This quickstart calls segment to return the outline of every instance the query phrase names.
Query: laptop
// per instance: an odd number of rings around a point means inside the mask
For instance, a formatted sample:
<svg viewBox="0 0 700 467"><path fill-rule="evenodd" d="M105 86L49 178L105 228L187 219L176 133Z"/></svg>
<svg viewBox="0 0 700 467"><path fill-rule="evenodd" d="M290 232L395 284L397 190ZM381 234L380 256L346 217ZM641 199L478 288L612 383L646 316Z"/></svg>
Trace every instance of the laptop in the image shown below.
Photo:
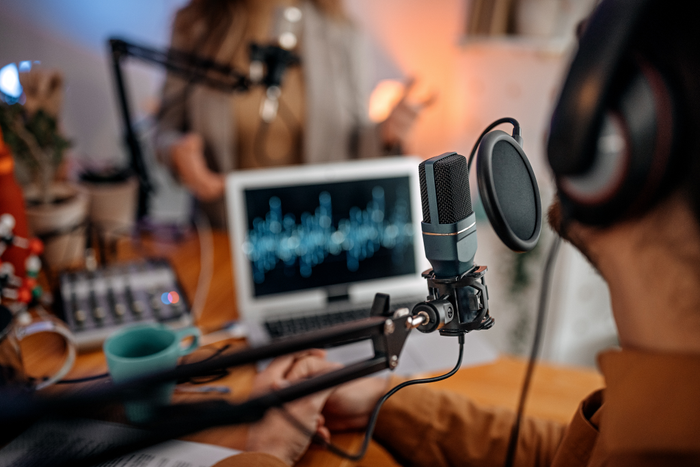
<svg viewBox="0 0 700 467"><path fill-rule="evenodd" d="M235 285L239 314L247 329L249 344L256 346L281 338L368 316L375 293L389 294L392 311L402 307L410 308L427 298L427 284L420 274L430 266L424 254L420 226L422 216L418 172L419 158L404 156L337 163L239 171L231 173L226 179L226 197ZM400 361L401 374L410 374L452 367L457 360L457 340L415 331L410 335ZM328 358L347 363L372 356L371 342L366 341L331 349ZM427 347L431 347L436 356L430 356Z"/></svg>

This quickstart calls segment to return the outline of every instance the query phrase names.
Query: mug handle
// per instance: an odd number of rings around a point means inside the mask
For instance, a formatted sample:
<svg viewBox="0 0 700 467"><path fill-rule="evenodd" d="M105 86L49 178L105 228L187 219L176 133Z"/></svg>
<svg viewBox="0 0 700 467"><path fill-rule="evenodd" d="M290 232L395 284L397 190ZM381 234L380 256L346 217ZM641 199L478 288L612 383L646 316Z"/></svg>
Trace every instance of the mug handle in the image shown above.
<svg viewBox="0 0 700 467"><path fill-rule="evenodd" d="M179 357L187 355L194 351L199 345L199 341L201 336L200 330L196 327L189 327L184 329L174 330L178 341L179 342L188 337L192 337L193 339L191 345L184 349L178 346L178 355Z"/></svg>
<svg viewBox="0 0 700 467"><path fill-rule="evenodd" d="M62 336L66 342L68 353L63 365L56 373L47 379L36 384L35 390L40 390L55 383L60 380L70 371L74 364L76 359L76 353L77 345L74 336L66 326L58 322L50 320L40 321L18 328L16 334L18 341L30 335L42 332L53 332Z"/></svg>

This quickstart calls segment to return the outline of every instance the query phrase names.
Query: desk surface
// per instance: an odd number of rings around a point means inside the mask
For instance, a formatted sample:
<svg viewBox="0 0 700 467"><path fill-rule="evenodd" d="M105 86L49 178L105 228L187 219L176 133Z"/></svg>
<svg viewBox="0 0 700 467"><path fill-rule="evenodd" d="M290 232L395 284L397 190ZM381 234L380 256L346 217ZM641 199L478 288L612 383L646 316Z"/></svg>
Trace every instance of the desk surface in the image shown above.
<svg viewBox="0 0 700 467"><path fill-rule="evenodd" d="M527 415L567 423L581 400L594 390L603 386L603 377L593 370L559 367L543 364L536 368L526 408ZM476 367L464 368L451 378L432 385L438 388L467 395L478 403L509 408L516 407L526 365L524 360L503 355L496 362ZM228 236L222 232L213 232L214 272L201 319L199 325L205 331L237 317ZM192 235L177 243L146 240L137 248L127 243L120 245L118 257L124 260L132 259L144 254L169 258L190 301L194 298L200 267L200 251L197 237ZM36 376L51 372L50 368L56 364L63 346L59 338L39 334L26 339L22 344L27 371ZM241 449L245 441L245 427L220 427L190 435L185 439ZM247 398L256 370L252 365L236 369L215 384L229 386L232 390L229 399L238 401ZM107 372L106 363L101 350L79 354L75 367L66 378L77 378ZM313 446L298 465L348 466L352 464ZM373 442L367 455L358 465L396 465L382 448ZM350 451L358 450L362 436L353 433L335 434L332 440ZM175 394L174 402L205 399L219 396L188 394ZM214 345L221 346L228 342L233 348L245 345L243 341L229 340Z"/></svg>

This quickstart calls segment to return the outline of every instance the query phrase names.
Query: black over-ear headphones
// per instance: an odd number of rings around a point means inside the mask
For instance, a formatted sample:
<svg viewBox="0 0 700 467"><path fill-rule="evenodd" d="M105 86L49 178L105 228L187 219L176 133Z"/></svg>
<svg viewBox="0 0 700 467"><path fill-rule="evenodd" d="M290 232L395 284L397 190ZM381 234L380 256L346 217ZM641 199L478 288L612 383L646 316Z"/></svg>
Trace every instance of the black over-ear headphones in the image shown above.
<svg viewBox="0 0 700 467"><path fill-rule="evenodd" d="M633 50L637 36L645 32L640 30L654 0L603 0L588 21L579 42L579 48L572 63L552 118L548 144L548 159L555 175L564 216L589 224L606 226L624 216L642 212L655 201L667 184L674 163L671 159L678 136L677 106L668 83L659 71Z"/></svg>

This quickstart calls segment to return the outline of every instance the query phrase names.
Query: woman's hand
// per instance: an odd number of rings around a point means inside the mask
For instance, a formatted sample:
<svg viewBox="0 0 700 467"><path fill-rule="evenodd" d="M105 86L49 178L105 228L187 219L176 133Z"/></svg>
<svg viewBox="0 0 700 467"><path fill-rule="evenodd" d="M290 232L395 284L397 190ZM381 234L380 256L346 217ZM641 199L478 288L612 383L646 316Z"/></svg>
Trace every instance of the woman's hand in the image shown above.
<svg viewBox="0 0 700 467"><path fill-rule="evenodd" d="M182 183L191 191L196 198L202 201L211 201L222 197L224 193L224 176L212 171L207 167L204 156L204 145L201 135L193 133L188 133L171 146L170 158L174 169Z"/></svg>
<svg viewBox="0 0 700 467"><path fill-rule="evenodd" d="M342 385L335 389L327 400L323 413L328 429L335 431L360 430L366 428L372 411L381 397L389 390L389 380L382 378L365 378Z"/></svg>
<svg viewBox="0 0 700 467"><path fill-rule="evenodd" d="M310 438L292 425L277 408L268 411L262 420L249 427L246 450L268 453L277 457L292 466L304 453L310 444ZM262 372L256 378L253 385L253 396L288 386L296 381L309 378L315 375L336 369L342 365L325 361L325 352L321 350L311 350L276 359ZM325 425L321 410L332 390L326 390L284 405L284 409L300 422L311 432L315 432L326 440L330 440L330 433Z"/></svg>
<svg viewBox="0 0 700 467"><path fill-rule="evenodd" d="M435 102L438 96L434 93L419 102L409 102L409 95L415 84L415 79L412 78L406 83L402 97L394 107L387 118L381 123L380 130L382 139L385 146L389 147L400 148L406 144L410 131L421 112Z"/></svg>

